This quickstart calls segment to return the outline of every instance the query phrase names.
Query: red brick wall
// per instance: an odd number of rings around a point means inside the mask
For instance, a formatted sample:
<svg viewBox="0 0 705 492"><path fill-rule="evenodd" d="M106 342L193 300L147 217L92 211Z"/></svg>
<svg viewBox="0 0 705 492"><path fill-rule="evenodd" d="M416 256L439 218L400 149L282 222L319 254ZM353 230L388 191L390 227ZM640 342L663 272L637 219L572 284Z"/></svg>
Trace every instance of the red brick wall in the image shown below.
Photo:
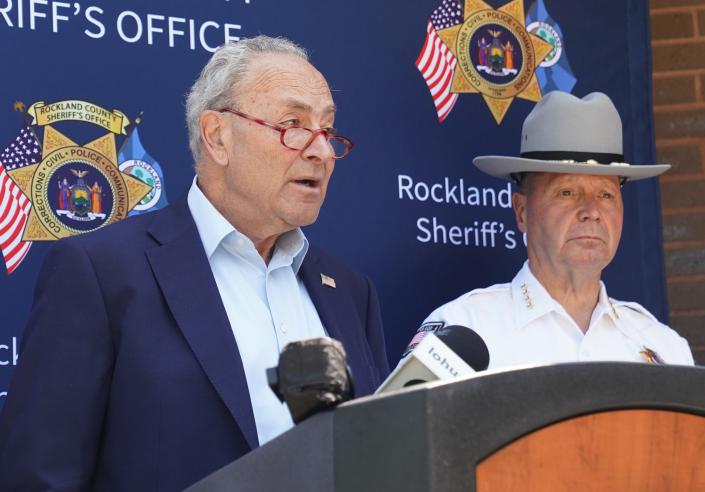
<svg viewBox="0 0 705 492"><path fill-rule="evenodd" d="M671 163L674 168L661 178L664 247L671 326L688 339L698 363L705 364L705 93L705 0L650 0L653 61L653 86L656 147L659 162Z"/></svg>

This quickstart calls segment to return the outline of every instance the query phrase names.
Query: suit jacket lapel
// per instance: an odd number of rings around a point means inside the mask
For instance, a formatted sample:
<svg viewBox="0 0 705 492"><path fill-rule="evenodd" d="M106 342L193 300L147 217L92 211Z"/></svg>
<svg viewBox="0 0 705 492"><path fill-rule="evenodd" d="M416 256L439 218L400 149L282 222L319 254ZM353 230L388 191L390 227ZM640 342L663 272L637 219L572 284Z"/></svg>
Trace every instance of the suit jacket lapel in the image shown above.
<svg viewBox="0 0 705 492"><path fill-rule="evenodd" d="M321 278L321 273L319 265L319 257L310 248L300 268L300 276L308 292L317 311L323 325L330 336L340 340L341 332L340 327L338 326L335 308L332 304L335 302L334 289L327 286L323 286Z"/></svg>
<svg viewBox="0 0 705 492"><path fill-rule="evenodd" d="M148 259L169 307L179 327L213 386L232 414L251 448L258 447L257 433L244 370L237 345L199 235L185 198L157 216L149 231L162 245L147 251Z"/></svg>
<svg viewBox="0 0 705 492"><path fill-rule="evenodd" d="M347 354L347 361L353 376L355 387L358 392L371 393L375 387L375 379L371 372L372 362L368 360L368 348L363 339L363 335L360 330L360 324L366 321L359 318L360 314L356 312L350 300L350 286L345 285L345 278L336 279L339 284L334 288L323 284L321 274L329 275L333 272L325 271L325 266L314 250L309 249L305 259L301 266L300 274L321 320L329 335L342 342Z"/></svg>

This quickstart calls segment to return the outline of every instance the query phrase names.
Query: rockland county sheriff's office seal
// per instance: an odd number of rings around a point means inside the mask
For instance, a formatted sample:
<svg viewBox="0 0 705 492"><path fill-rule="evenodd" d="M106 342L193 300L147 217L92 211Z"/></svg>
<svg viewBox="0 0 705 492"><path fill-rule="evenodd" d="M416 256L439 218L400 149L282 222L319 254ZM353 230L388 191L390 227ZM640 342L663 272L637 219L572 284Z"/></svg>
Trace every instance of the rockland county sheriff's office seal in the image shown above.
<svg viewBox="0 0 705 492"><path fill-rule="evenodd" d="M545 57L541 62L539 66L542 68L547 68L553 66L560 60L563 50L562 41L559 34L553 26L543 21L535 21L526 26L527 31L540 37L551 44L553 48Z"/></svg>
<svg viewBox="0 0 705 492"><path fill-rule="evenodd" d="M34 119L33 123L44 127L41 162L7 172L10 176L32 202L32 206L22 238L23 241L48 241L91 231L126 218L129 212L152 190L152 186L126 173L121 172L117 164L115 133L124 133L129 121L122 113L115 111L111 112L92 104L81 101L63 101L49 105L38 103L32 106L28 112ZM110 130L108 134L81 146L48 124L66 120L89 122Z"/></svg>
<svg viewBox="0 0 705 492"><path fill-rule="evenodd" d="M495 10L481 0L466 0L464 8L464 19L463 23L436 32L456 57L457 63L450 90L455 93L481 93L497 123L501 122L515 97L537 102L541 96L539 84L535 74L536 68L553 48L551 44L526 30L523 0L514 0Z"/></svg>
<svg viewBox="0 0 705 492"><path fill-rule="evenodd" d="M140 201L133 209L137 211L146 211L158 204L162 194L162 182L161 178L155 169L148 163L139 159L131 159L121 163L119 166L120 171L135 177L150 185L151 189Z"/></svg>

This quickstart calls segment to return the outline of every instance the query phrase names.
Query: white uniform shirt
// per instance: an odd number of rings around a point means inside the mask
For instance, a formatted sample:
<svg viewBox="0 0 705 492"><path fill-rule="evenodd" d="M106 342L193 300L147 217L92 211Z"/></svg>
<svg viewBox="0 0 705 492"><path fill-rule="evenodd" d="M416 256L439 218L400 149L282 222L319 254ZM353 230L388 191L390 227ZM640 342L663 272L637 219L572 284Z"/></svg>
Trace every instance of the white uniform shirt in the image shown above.
<svg viewBox="0 0 705 492"><path fill-rule="evenodd" d="M269 387L265 369L277 366L281 349L289 342L308 338L325 336L325 331L316 309L302 281L297 275L308 248L308 242L300 229L291 230L279 237L269 264L265 264L251 240L237 230L222 216L201 191L194 180L188 195L188 204L195 221L235 338L243 365L260 446L294 426L288 407L281 402Z"/></svg>
<svg viewBox="0 0 705 492"><path fill-rule="evenodd" d="M646 362L651 350L656 361L671 364L693 365L693 358L687 341L657 319L638 303L618 301L608 298L604 284L600 283L599 299L585 334L557 301L553 299L531 272L527 261L510 284L499 284L469 292L433 311L418 331L432 331L442 326L457 325L469 327L479 334L486 343L490 354L489 369L520 365L545 364L584 361L607 361Z"/></svg>

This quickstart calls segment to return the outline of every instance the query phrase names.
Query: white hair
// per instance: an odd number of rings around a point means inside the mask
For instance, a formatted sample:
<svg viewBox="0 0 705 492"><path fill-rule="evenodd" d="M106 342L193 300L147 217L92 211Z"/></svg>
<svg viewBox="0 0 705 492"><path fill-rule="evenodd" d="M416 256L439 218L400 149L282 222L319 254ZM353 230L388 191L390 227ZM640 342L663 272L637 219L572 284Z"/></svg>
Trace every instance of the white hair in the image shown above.
<svg viewBox="0 0 705 492"><path fill-rule="evenodd" d="M207 110L217 110L236 106L237 92L237 87L247 74L249 64L255 56L265 53L277 53L292 54L308 61L308 55L305 49L285 38L260 35L255 37L223 45L216 51L203 69L189 92L186 103L186 120L189 137L189 144L195 163L200 160L201 146L199 122L201 113Z"/></svg>

